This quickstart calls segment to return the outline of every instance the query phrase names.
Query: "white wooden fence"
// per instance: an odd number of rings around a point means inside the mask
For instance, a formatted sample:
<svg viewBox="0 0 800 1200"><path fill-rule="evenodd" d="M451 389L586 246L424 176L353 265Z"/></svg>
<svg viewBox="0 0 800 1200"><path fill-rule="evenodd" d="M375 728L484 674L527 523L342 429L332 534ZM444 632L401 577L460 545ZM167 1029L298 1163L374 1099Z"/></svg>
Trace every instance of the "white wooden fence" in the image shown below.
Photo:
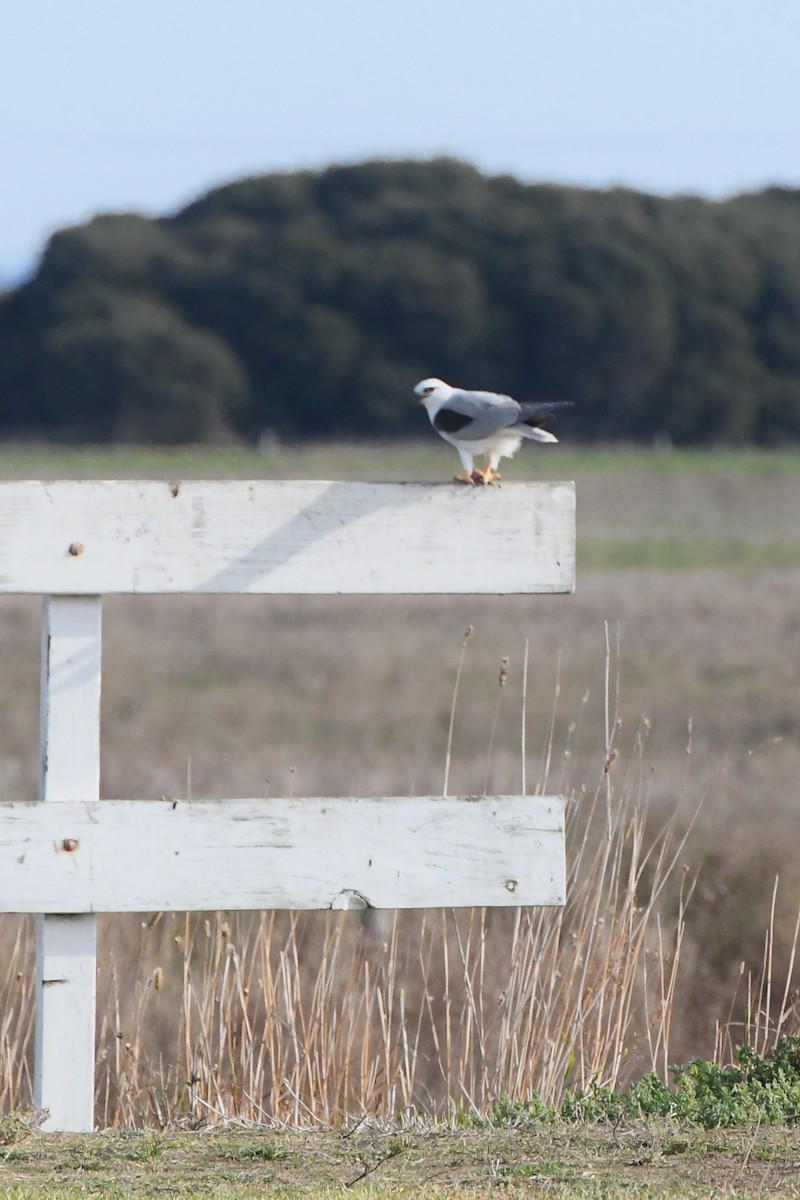
<svg viewBox="0 0 800 1200"><path fill-rule="evenodd" d="M566 483L517 484L496 488L309 482L116 482L0 483L0 592L43 595L39 801L0 803L0 911L38 913L35 1063L35 1104L49 1111L49 1129L81 1131L93 1128L96 952L95 913L160 910L531 905L564 903L563 801L546 797L431 797L198 801L99 801L101 596L114 593L564 593L574 588L574 486Z"/></svg>

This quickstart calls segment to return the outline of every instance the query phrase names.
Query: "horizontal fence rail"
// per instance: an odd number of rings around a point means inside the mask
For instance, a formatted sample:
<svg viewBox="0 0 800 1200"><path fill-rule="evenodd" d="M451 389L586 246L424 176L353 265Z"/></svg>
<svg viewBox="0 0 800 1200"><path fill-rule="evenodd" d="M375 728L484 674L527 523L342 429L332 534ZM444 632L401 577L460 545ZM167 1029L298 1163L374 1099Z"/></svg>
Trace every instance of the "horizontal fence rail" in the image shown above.
<svg viewBox="0 0 800 1200"><path fill-rule="evenodd" d="M563 803L555 798L506 796L471 798L425 797L179 801L76 801L54 805L19 803L0 805L0 911L70 913L228 909L318 909L352 907L384 908L563 904L564 900L563 845Z"/></svg>
<svg viewBox="0 0 800 1200"><path fill-rule="evenodd" d="M178 801L99 800L102 595L123 593L482 594L571 592L575 573L575 497L572 483L513 484L503 488L313 482L0 482L0 592L43 595L39 802L0 803L0 911L36 913L38 922L34 1102L49 1113L46 1128L80 1131L94 1127L96 913L163 910L559 905L565 900L564 804L560 798L506 796Z"/></svg>
<svg viewBox="0 0 800 1200"><path fill-rule="evenodd" d="M575 500L573 483L514 484L503 487L265 481L184 482L74 481L48 483L27 481L0 483L0 592L85 595L132 593L277 593L289 594L474 593L556 593L574 590Z"/></svg>

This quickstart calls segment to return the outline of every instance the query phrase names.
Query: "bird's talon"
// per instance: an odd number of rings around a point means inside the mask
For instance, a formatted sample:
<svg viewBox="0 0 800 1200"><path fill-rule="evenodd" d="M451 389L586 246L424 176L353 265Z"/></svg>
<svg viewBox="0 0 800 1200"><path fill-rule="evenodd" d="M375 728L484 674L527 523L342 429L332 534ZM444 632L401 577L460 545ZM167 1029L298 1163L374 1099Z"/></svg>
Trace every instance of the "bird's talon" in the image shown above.
<svg viewBox="0 0 800 1200"><path fill-rule="evenodd" d="M480 473L476 472L470 473L466 473L455 476L453 482L470 486L474 486L475 482L475 475Z"/></svg>

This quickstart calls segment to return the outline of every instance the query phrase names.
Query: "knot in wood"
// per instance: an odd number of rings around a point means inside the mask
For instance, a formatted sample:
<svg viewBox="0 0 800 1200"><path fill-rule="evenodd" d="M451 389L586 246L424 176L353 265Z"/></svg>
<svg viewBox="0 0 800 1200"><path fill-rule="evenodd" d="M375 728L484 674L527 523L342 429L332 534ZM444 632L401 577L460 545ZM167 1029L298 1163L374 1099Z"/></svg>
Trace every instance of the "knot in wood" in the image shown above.
<svg viewBox="0 0 800 1200"><path fill-rule="evenodd" d="M74 542L69 545L68 552L71 556L80 556L84 551L84 545L79 542Z"/></svg>

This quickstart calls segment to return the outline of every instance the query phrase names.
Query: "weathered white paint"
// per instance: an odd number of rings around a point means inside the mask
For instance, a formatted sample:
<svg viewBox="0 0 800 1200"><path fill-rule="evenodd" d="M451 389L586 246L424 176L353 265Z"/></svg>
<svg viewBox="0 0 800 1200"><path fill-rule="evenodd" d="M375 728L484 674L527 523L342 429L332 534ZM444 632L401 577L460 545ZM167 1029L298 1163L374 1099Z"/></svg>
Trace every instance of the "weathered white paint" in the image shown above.
<svg viewBox="0 0 800 1200"><path fill-rule="evenodd" d="M498 487L330 482L215 482L29 481L0 483L0 592L52 594L175 593L550 593L574 590L575 500L573 483L515 483Z"/></svg>
<svg viewBox="0 0 800 1200"><path fill-rule="evenodd" d="M560 799L517 797L164 802L98 801L101 595L121 593L561 593L574 589L575 501L573 484L516 484L501 488L301 482L138 483L134 482L0 483L0 592L44 594L40 803L0 805L0 911L38 912L35 1101L51 1113L46 1128L79 1131L92 1129L94 1080L95 912L224 908L331 908L559 904L565 901L563 807Z"/></svg>
<svg viewBox="0 0 800 1200"><path fill-rule="evenodd" d="M0 804L0 911L61 913L223 909L322 909L362 904L378 908L563 904L565 896L563 802L557 798L503 796L472 798L423 797L182 801L77 801L51 806L26 803Z"/></svg>
<svg viewBox="0 0 800 1200"><path fill-rule="evenodd" d="M92 915L49 915L37 917L36 994L34 1064L34 1103L49 1114L41 1127L48 1131L65 1130L88 1133L94 1126L96 955L96 918Z"/></svg>
<svg viewBox="0 0 800 1200"><path fill-rule="evenodd" d="M49 597L43 605L40 705L40 802L29 806L43 818L58 820L58 813L76 797L96 800L99 793L99 753L101 654L101 599L93 597ZM93 1129L96 961L96 922L94 916L43 916L39 918L37 942L34 1089L35 1105L50 1112L45 1128L84 1131ZM51 910L35 907L25 911L45 913Z"/></svg>
<svg viewBox="0 0 800 1200"><path fill-rule="evenodd" d="M41 630L40 729L40 800L61 801L99 796L101 648L102 602L99 596L46 597L43 607Z"/></svg>

